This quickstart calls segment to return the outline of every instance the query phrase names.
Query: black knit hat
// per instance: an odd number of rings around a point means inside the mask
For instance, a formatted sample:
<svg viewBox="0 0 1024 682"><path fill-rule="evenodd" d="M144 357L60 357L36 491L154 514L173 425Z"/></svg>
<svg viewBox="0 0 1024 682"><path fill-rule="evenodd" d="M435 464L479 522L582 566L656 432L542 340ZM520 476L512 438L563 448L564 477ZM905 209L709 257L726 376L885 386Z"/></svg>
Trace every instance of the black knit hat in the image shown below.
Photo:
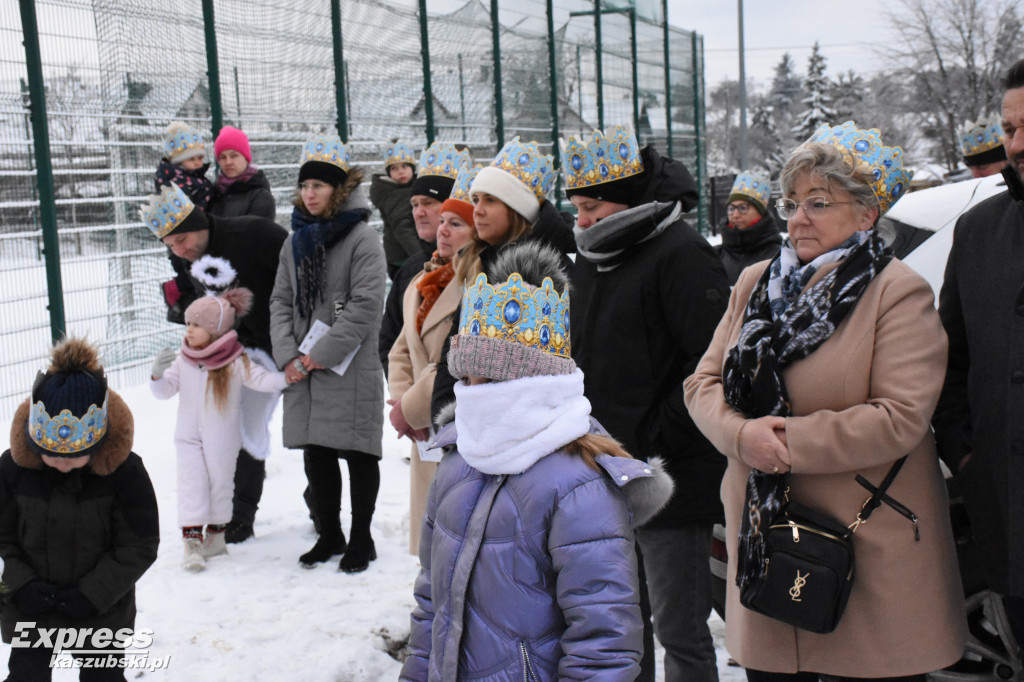
<svg viewBox="0 0 1024 682"><path fill-rule="evenodd" d="M577 195L604 201L626 205L632 208L639 205L648 181L648 174L646 169L638 174L613 181L574 189L566 190L566 197L570 198Z"/></svg>
<svg viewBox="0 0 1024 682"><path fill-rule="evenodd" d="M410 196L422 195L427 196L438 201L442 202L449 198L455 182L454 178L437 175L418 175L410 187Z"/></svg>
<svg viewBox="0 0 1024 682"><path fill-rule="evenodd" d="M338 187L344 183L348 176L347 172L335 164L319 161L312 160L304 162L300 168L298 180L299 184L308 179L313 179L322 181L334 187Z"/></svg>

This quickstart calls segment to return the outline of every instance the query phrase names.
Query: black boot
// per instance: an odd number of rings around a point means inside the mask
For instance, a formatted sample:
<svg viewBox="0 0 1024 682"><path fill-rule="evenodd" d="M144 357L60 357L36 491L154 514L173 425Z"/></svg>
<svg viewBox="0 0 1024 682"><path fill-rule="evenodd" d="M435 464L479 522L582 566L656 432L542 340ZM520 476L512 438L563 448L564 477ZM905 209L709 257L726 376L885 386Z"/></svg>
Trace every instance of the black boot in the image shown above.
<svg viewBox="0 0 1024 682"><path fill-rule="evenodd" d="M238 455L234 477L233 514L225 534L225 540L229 543L240 543L254 536L253 526L258 505L261 498L266 474L265 461L256 459L243 448Z"/></svg>
<svg viewBox="0 0 1024 682"><path fill-rule="evenodd" d="M374 542L371 536L368 523L361 525L357 525L354 519L351 540L339 564L339 570L348 573L356 573L364 571L369 567L369 563L377 558Z"/></svg>
<svg viewBox="0 0 1024 682"><path fill-rule="evenodd" d="M333 557L346 551L346 541L343 533L339 527L322 533L311 550L300 556L299 561L304 568L313 568L317 565L327 561Z"/></svg>

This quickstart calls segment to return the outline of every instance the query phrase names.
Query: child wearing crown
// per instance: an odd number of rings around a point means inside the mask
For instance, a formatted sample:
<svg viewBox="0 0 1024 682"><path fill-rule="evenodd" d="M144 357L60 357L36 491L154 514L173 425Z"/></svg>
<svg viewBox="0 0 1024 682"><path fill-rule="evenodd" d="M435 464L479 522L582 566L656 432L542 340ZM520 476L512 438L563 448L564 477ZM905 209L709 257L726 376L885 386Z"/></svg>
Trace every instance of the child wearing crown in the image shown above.
<svg viewBox="0 0 1024 682"><path fill-rule="evenodd" d="M207 558L227 553L224 531L231 518L235 468L241 441L241 386L265 393L278 393L286 387L284 373L269 371L250 361L233 328L236 320L248 312L253 295L246 288L228 289L220 296L205 296L192 303L184 313L187 327L179 355L171 348L164 348L153 362L151 389L156 398L166 399L180 393L175 437L178 477L178 516L184 540L184 569L201 572L205 567Z"/></svg>
<svg viewBox="0 0 1024 682"><path fill-rule="evenodd" d="M379 211L383 224L383 244L388 266L388 277L393 281L399 268L407 258L419 256L424 250L413 220L412 209L410 204L411 186L416 177L416 158L411 148L395 139L385 149L385 174L372 174L369 192L370 200Z"/></svg>
<svg viewBox="0 0 1024 682"><path fill-rule="evenodd" d="M0 545L5 593L0 601L0 633L5 644L17 639L23 645L10 647L9 680L49 680L53 644L42 641L44 629L69 628L131 632L135 624L136 606L134 585L158 556L159 528L156 496L141 458L131 451L134 427L132 413L119 395L109 388L96 350L84 341L71 338L53 348L49 370L38 375L30 397L17 408L11 425L10 449L0 456ZM123 680L123 642L108 640L109 654L93 639L64 649L77 658L99 659L95 668L83 668L83 680ZM102 650L78 654L72 648Z"/></svg>
<svg viewBox="0 0 1024 682"><path fill-rule="evenodd" d="M546 680L552 679L631 680L638 674L642 643L633 528L655 513L670 497L673 484L658 464L633 459L590 418L590 404L583 394L583 376L571 358L567 334L569 298L558 252L539 244L511 246L464 294L457 336L453 338L447 367L459 377L453 421L439 431L435 445L449 449L439 465L428 499L420 546L421 571L416 581L410 652L401 673L401 680L445 679Z"/></svg>

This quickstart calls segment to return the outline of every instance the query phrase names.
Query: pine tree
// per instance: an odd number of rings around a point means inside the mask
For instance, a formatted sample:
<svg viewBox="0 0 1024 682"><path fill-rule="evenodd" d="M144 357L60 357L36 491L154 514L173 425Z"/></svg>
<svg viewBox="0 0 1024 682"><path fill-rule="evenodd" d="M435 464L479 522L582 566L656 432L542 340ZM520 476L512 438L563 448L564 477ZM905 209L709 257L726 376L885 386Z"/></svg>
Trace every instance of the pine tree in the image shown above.
<svg viewBox="0 0 1024 682"><path fill-rule="evenodd" d="M807 107L793 127L792 132L801 140L807 139L821 124L834 122L836 118L836 111L831 107L832 102L829 92L831 84L825 75L826 61L819 51L819 46L816 40L808 64L807 74L804 81L805 97L801 100Z"/></svg>
<svg viewBox="0 0 1024 682"><path fill-rule="evenodd" d="M832 99L836 113L835 122L843 122L853 120L860 123L862 118L861 114L864 109L866 94L866 87L862 78L852 70L848 70L845 74L840 73L832 86Z"/></svg>
<svg viewBox="0 0 1024 682"><path fill-rule="evenodd" d="M754 109L751 128L760 139L757 149L760 153L762 165L766 167L772 177L777 175L784 163L782 152L784 144L775 123L773 107L765 102L761 102Z"/></svg>

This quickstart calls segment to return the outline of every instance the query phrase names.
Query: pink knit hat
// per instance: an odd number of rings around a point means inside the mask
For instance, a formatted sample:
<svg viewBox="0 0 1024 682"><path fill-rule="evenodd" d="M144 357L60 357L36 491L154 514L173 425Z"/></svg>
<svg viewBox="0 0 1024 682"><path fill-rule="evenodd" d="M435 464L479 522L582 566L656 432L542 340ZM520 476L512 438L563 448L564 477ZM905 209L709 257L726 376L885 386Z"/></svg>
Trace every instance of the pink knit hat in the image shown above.
<svg viewBox="0 0 1024 682"><path fill-rule="evenodd" d="M251 151L248 136L242 130L229 126L225 126L221 130L216 139L215 144L215 157L219 157L222 151L227 150L234 150L241 154L250 164L252 161Z"/></svg>
<svg viewBox="0 0 1024 682"><path fill-rule="evenodd" d="M186 309L184 317L187 324L192 323L196 324L209 333L214 340L226 333L234 328L236 319L245 315L251 306L252 294L250 290L242 287L227 290L219 296L204 296L196 300Z"/></svg>

